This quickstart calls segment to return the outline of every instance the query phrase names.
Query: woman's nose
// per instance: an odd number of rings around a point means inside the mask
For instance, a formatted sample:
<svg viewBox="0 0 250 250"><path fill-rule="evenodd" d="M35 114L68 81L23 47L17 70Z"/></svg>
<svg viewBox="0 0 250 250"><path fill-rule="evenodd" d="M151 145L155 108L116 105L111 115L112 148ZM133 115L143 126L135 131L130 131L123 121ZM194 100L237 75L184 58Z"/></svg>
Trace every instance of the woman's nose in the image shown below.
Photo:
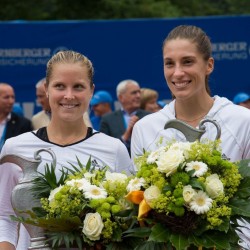
<svg viewBox="0 0 250 250"><path fill-rule="evenodd" d="M64 96L65 99L67 99L71 100L75 98L74 94L72 90L67 90Z"/></svg>
<svg viewBox="0 0 250 250"><path fill-rule="evenodd" d="M174 75L180 76L178 75L183 75L184 72L182 67L178 65L176 65L174 69Z"/></svg>

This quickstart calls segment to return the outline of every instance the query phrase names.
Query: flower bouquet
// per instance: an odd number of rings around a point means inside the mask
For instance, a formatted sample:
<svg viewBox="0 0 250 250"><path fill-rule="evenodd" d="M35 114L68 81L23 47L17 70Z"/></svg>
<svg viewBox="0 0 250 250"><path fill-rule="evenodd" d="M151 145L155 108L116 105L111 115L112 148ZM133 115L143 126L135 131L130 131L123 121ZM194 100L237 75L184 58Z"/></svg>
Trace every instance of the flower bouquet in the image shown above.
<svg viewBox="0 0 250 250"><path fill-rule="evenodd" d="M30 211L24 211L30 214L30 218L25 220L21 217L13 219L44 228L48 243L53 249L57 249L61 247L69 249L73 247L79 249L115 249L133 249L140 239L135 239L132 237L127 237L125 242L123 242L123 235L125 231L134 227L137 222L130 202L125 199L126 189L129 179L127 175L120 173L111 173L106 166L102 169L96 169L91 167L91 158L85 167L78 159L78 166L72 166L72 168L63 168L61 177L58 181L55 174L55 166L46 165L45 170L45 174L41 174L34 181L33 193L36 198L40 199L41 207L35 207Z"/></svg>
<svg viewBox="0 0 250 250"><path fill-rule="evenodd" d="M247 165L248 161L242 161L236 164L229 161L223 157L220 148L220 143L217 139L216 141L192 142L173 142L152 152L147 152L135 159L138 170L137 174L129 182L127 188L129 192L126 197L129 201L133 202L138 210L138 219L142 227L150 228L150 232L144 233L147 240L137 245L136 250L149 249L176 249L180 250L189 249L239 249L238 242L239 238L235 232L235 228L237 219L250 217L250 204L249 200L250 192L250 171ZM136 228L131 230L131 235L136 232Z"/></svg>

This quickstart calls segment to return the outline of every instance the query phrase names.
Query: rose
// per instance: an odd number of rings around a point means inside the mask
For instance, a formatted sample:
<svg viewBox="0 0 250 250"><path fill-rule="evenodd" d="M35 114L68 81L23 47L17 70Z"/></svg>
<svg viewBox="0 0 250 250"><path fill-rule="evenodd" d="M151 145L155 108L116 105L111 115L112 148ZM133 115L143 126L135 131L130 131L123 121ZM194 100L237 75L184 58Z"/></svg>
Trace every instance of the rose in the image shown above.
<svg viewBox="0 0 250 250"><path fill-rule="evenodd" d="M187 160L189 158L189 154L191 147L191 145L194 143L186 142L177 142L173 144L172 144L169 149L174 150L180 150L184 153L183 154Z"/></svg>
<svg viewBox="0 0 250 250"><path fill-rule="evenodd" d="M146 202L147 202L149 206L151 206L153 201L154 201L160 196L161 192L159 188L157 186L153 185L151 186L144 191L144 198Z"/></svg>
<svg viewBox="0 0 250 250"><path fill-rule="evenodd" d="M159 158L156 162L158 171L164 173L166 173L166 176L168 176L176 171L178 167L185 159L182 151L178 149L172 150L174 149L170 149L166 152L161 154Z"/></svg>
<svg viewBox="0 0 250 250"><path fill-rule="evenodd" d="M206 178L205 184L206 188L206 191L211 198L215 198L224 193L224 188L223 184L219 178L220 177L216 174L212 174Z"/></svg>
<svg viewBox="0 0 250 250"><path fill-rule="evenodd" d="M102 219L99 213L95 212L97 213L90 213L86 214L83 224L83 229L82 231L84 235L91 240L95 241L100 239L100 237L102 230L104 226Z"/></svg>
<svg viewBox="0 0 250 250"><path fill-rule="evenodd" d="M192 199L196 193L196 192L192 187L191 185L186 185L188 186L184 186L183 189L183 197L186 203L192 202L191 201Z"/></svg>

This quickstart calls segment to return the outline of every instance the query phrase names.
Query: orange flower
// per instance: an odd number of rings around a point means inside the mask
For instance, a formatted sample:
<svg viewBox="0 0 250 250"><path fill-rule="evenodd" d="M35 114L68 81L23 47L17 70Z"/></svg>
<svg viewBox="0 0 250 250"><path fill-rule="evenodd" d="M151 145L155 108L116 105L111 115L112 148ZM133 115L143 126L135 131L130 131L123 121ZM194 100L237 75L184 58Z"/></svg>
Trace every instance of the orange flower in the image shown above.
<svg viewBox="0 0 250 250"><path fill-rule="evenodd" d="M144 197L144 191L131 191L124 197L128 200L135 204L139 204L139 208L138 217L139 219L146 216L146 215L151 209L151 208L145 200Z"/></svg>
<svg viewBox="0 0 250 250"><path fill-rule="evenodd" d="M144 191L132 191L130 192L124 197L128 200L135 204L140 204L141 202L144 198Z"/></svg>
<svg viewBox="0 0 250 250"><path fill-rule="evenodd" d="M151 210L151 208L145 200L144 198L141 203L139 205L138 219L141 219L142 217L146 217L147 213Z"/></svg>

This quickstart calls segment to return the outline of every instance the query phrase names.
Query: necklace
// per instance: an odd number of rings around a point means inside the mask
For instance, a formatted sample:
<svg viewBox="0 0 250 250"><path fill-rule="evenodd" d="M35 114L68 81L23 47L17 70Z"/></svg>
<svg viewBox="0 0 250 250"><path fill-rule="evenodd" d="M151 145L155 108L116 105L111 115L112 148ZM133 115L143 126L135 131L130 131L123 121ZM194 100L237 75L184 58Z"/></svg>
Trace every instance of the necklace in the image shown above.
<svg viewBox="0 0 250 250"><path fill-rule="evenodd" d="M207 114L205 113L202 114L202 115L194 119L190 120L185 119L181 118L176 115L176 118L185 122L187 122L191 123L201 119L202 118Z"/></svg>

